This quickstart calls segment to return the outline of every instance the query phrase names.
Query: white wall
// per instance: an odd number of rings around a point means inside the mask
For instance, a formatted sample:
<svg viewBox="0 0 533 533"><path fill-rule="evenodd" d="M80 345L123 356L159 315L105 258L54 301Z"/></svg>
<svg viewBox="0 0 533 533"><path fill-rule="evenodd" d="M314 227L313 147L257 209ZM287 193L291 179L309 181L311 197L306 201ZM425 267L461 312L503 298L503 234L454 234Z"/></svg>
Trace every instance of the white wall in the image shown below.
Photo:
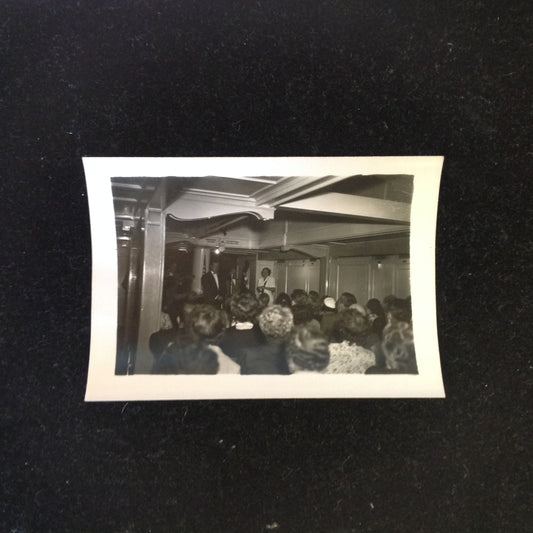
<svg viewBox="0 0 533 533"><path fill-rule="evenodd" d="M409 258L397 256L385 256L380 258L372 257L347 257L332 259L330 265L328 295L338 298L342 292L350 292L354 294L360 303L365 303L371 298L376 298L380 300L393 293L396 297L404 298L410 295L410 263Z"/></svg>

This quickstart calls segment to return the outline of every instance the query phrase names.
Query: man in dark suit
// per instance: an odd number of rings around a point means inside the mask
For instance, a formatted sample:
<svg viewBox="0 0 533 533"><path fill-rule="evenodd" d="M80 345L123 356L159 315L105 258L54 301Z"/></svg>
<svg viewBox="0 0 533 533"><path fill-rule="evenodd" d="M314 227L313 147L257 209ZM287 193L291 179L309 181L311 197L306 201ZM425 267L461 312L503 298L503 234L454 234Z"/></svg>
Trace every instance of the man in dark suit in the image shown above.
<svg viewBox="0 0 533 533"><path fill-rule="evenodd" d="M202 290L206 303L219 307L222 300L221 285L218 274L219 266L218 262L215 261L210 264L209 272L203 275L201 279Z"/></svg>

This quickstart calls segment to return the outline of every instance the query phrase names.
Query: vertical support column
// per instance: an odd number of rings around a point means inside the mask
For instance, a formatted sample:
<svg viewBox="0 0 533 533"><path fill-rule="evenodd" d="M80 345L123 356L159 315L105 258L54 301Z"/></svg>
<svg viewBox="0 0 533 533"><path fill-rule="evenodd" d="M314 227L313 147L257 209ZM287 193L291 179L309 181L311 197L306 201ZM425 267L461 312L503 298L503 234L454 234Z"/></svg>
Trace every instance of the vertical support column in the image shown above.
<svg viewBox="0 0 533 533"><path fill-rule="evenodd" d="M330 284L329 280L330 270L330 263L329 246L325 255L319 258L320 264L320 274L319 289L319 293L323 295L328 295L329 288Z"/></svg>
<svg viewBox="0 0 533 533"><path fill-rule="evenodd" d="M193 260L192 273L194 277L191 288L195 292L201 292L202 288L201 283L201 279L203 274L208 271L210 263L210 248L195 247L193 251Z"/></svg>
<svg viewBox="0 0 533 533"><path fill-rule="evenodd" d="M150 373L153 365L153 357L149 348L149 339L151 334L160 328L164 266L165 238L165 216L163 211L164 193L164 184L161 184L145 212L144 250L143 259L142 284L140 300L140 309L138 339L134 368L134 374Z"/></svg>

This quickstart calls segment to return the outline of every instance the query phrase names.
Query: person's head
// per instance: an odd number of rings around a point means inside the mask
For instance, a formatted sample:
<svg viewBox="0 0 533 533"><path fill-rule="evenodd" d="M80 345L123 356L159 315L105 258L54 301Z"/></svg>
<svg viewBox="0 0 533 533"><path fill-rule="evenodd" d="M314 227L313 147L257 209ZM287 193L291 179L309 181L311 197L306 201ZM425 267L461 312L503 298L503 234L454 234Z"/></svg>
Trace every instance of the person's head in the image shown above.
<svg viewBox="0 0 533 533"><path fill-rule="evenodd" d="M405 323L399 323L394 326L386 328L382 344L382 348L385 358L387 368L402 373L418 373L415 353L413 331L411 327Z"/></svg>
<svg viewBox="0 0 533 533"><path fill-rule="evenodd" d="M366 316L368 315L366 308L360 304L356 303L351 305L350 305L349 309L352 309L358 311L361 315Z"/></svg>
<svg viewBox="0 0 533 533"><path fill-rule="evenodd" d="M170 361L169 367L167 372L175 374L217 374L219 367L218 356L213 350L206 346L202 345L177 343L169 346L164 354Z"/></svg>
<svg viewBox="0 0 533 533"><path fill-rule="evenodd" d="M261 271L261 276L264 278L266 278L271 275L271 271L270 268L266 267L264 267Z"/></svg>
<svg viewBox="0 0 533 533"><path fill-rule="evenodd" d="M210 264L210 271L214 273L218 273L219 267L219 263L217 260L213 260Z"/></svg>
<svg viewBox="0 0 533 533"><path fill-rule="evenodd" d="M386 296L383 300L383 308L386 314L387 312L388 314L390 304L395 300L398 298L396 296L391 294L391 295Z"/></svg>
<svg viewBox="0 0 533 533"><path fill-rule="evenodd" d="M319 305L320 303L320 297L318 292L313 290L310 290L308 295L309 297L309 303L311 303L313 305Z"/></svg>
<svg viewBox="0 0 533 533"><path fill-rule="evenodd" d="M379 316L385 316L385 313L382 306L381 305L380 301L377 299L373 298L373 299L368 300L366 307L371 314Z"/></svg>
<svg viewBox="0 0 533 533"><path fill-rule="evenodd" d="M308 295L306 291L302 289L294 289L291 294L291 298L293 306L294 305L306 305L308 302Z"/></svg>
<svg viewBox="0 0 533 533"><path fill-rule="evenodd" d="M257 300L253 294L249 292L244 292L234 296L230 301L230 309L232 317L239 322L251 322L255 320L259 311L259 305Z"/></svg>
<svg viewBox="0 0 533 533"><path fill-rule="evenodd" d="M401 299L395 299L391 301L388 307L388 322L393 325L401 322L402 323L410 324L412 317L411 307L408 301Z"/></svg>
<svg viewBox="0 0 533 533"><path fill-rule="evenodd" d="M351 343L355 343L369 330L369 325L367 317L354 309L349 309L341 312L333 330L332 339L337 342L347 341Z"/></svg>
<svg viewBox="0 0 533 533"><path fill-rule="evenodd" d="M279 293L275 301L275 304L290 308L292 303L290 296L286 293L284 292L280 292L282 293Z"/></svg>
<svg viewBox="0 0 533 533"><path fill-rule="evenodd" d="M293 316L290 309L278 305L274 305L264 309L258 317L259 327L267 338L276 339L283 339L287 338L293 327Z"/></svg>
<svg viewBox="0 0 533 533"><path fill-rule="evenodd" d="M188 327L190 324L190 317L192 312L195 307L199 305L203 305L205 302L203 295L194 293L190 293L183 306L182 311L180 315L181 322L182 327Z"/></svg>
<svg viewBox="0 0 533 533"><path fill-rule="evenodd" d="M336 309L336 303L334 299L334 298L327 296L323 298L322 307L323 311L326 312L334 312Z"/></svg>
<svg viewBox="0 0 533 533"><path fill-rule="evenodd" d="M345 293L342 293L337 302L337 308L338 312L341 312L345 310L350 308L350 306L357 303L357 300L354 294L347 292L343 292Z"/></svg>
<svg viewBox="0 0 533 533"><path fill-rule="evenodd" d="M327 367L330 357L328 344L327 340L319 328L308 325L302 325L294 328L286 352L288 366L291 373L299 371L319 371Z"/></svg>
<svg viewBox="0 0 533 533"><path fill-rule="evenodd" d="M266 293L260 293L258 296L258 305L261 310L265 308L269 305L270 301L269 295Z"/></svg>
<svg viewBox="0 0 533 533"><path fill-rule="evenodd" d="M296 325L304 324L310 321L314 318L314 310L312 306L308 304L301 305L293 305L291 309L293 313L294 323Z"/></svg>
<svg viewBox="0 0 533 533"><path fill-rule="evenodd" d="M217 340L227 327L227 322L225 314L219 310L215 309L212 305L196 305L192 310L189 316L189 320L190 332L194 340L207 343L213 343Z"/></svg>

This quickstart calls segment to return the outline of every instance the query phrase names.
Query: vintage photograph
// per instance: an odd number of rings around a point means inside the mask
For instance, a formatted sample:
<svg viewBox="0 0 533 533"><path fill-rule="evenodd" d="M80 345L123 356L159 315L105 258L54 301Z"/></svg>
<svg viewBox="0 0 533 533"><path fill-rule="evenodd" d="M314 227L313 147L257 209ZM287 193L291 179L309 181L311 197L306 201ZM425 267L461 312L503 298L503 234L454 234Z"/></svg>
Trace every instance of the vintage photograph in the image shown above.
<svg viewBox="0 0 533 533"><path fill-rule="evenodd" d="M84 158L93 238L93 322L87 400L213 398L443 396L435 321L434 248L436 213L442 158L438 157L342 158Z"/></svg>

